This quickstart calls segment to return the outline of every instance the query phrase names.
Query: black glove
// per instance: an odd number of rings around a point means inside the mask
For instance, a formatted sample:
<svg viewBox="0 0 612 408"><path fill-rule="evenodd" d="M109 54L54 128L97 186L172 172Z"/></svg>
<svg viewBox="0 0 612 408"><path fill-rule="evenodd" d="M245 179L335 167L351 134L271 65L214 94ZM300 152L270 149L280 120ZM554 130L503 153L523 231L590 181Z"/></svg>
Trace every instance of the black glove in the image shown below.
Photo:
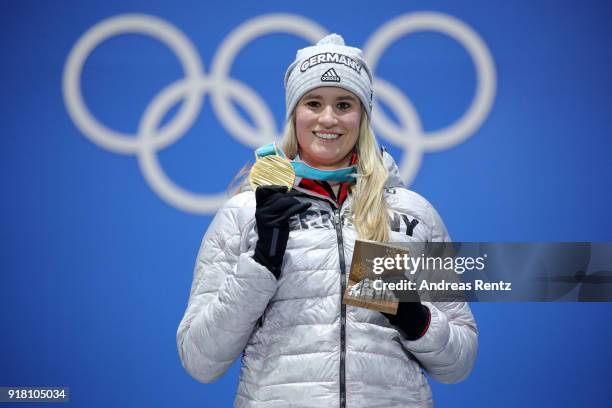
<svg viewBox="0 0 612 408"><path fill-rule="evenodd" d="M401 295L404 301L400 301L398 306L397 315L383 313L388 319L391 324L400 328L405 333L407 340L416 340L424 335L429 326L431 314L428 308L421 304L418 291L414 290L409 293L408 299L405 292Z"/></svg>
<svg viewBox="0 0 612 408"><path fill-rule="evenodd" d="M293 197L291 193L287 193L287 187L281 186L261 186L256 189L256 210L255 214L258 238L253 259L271 271L278 280L289 235L289 218L304 211L310 207L311 203L304 203Z"/></svg>

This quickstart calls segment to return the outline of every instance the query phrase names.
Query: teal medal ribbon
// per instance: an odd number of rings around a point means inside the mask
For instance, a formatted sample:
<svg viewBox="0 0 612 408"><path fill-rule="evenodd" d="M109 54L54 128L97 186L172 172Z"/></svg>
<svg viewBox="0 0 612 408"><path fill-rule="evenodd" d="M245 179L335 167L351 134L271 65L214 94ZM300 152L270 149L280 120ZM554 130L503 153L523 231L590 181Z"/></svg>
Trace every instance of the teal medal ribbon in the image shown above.
<svg viewBox="0 0 612 408"><path fill-rule="evenodd" d="M297 177L318 180L342 182L354 182L356 178L352 175L357 172L357 165L331 170L323 170L312 167L301 161L290 160L290 163L294 170ZM284 158L285 156L282 149L276 147L275 143L270 143L257 149L255 153L258 158L262 158L271 155L278 155Z"/></svg>

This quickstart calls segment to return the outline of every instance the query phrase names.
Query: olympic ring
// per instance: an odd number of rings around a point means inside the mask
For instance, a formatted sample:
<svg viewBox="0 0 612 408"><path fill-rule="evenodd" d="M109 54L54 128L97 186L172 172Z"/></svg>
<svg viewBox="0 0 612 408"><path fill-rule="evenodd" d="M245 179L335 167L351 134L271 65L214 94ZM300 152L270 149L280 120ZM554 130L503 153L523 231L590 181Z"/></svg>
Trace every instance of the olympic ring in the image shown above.
<svg viewBox="0 0 612 408"><path fill-rule="evenodd" d="M260 99L252 108L260 108L266 111L260 112L267 117L268 128L258 131L247 126L240 115L236 114L235 110L225 97L223 85L227 80L231 65L239 51L247 43L260 36L275 32L286 32L294 34L314 43L327 34L326 30L317 24L302 17L288 14L271 14L266 16L254 18L235 29L223 42L220 46L217 53L213 59L211 76L219 87L219 91L212 94L213 107L221 122L232 135L250 147L256 148L267 142L274 141L276 134L273 116L264 101ZM250 138L255 134L259 141Z"/></svg>
<svg viewBox="0 0 612 408"><path fill-rule="evenodd" d="M101 147L119 154L133 154L137 156L141 171L151 187L163 200L183 211L204 214L214 213L227 198L225 193L205 195L184 190L167 177L159 163L156 153L181 138L197 118L205 93L210 93L213 110L230 136L253 149L280 136L269 108L262 98L248 85L229 76L231 66L242 48L255 38L272 33L290 33L313 43L326 34L327 30L311 20L293 14L270 14L254 18L237 27L221 43L211 65L211 73L207 76L194 45L178 28L159 18L137 14L126 14L103 20L92 27L76 42L67 59L63 75L63 95L69 116L84 135ZM418 31L438 31L456 40L466 49L475 64L477 76L477 89L470 106L459 120L446 128L431 132L424 132L417 111L403 92L386 80L374 76L375 95L394 111L400 123L396 125L375 105L372 117L372 125L378 136L404 148L404 154L399 164L401 177L408 185L417 174L424 153L442 150L463 142L475 132L486 118L492 106L496 88L495 66L486 44L469 26L453 17L441 13L421 12L400 16L386 23L371 36L364 47L365 58L370 62L373 73L384 51L397 39ZM169 47L177 56L184 70L185 78L168 85L158 93L147 107L139 123L137 135L131 135L115 131L98 122L88 109L83 99L80 84L82 69L87 58L98 45L111 37L129 33L149 35ZM170 109L181 100L185 100L175 117L161 128L161 121ZM248 124L231 104L232 100L241 105L251 118L253 125Z"/></svg>
<svg viewBox="0 0 612 408"><path fill-rule="evenodd" d="M406 148L400 169L400 174L405 181L414 177L423 151L437 151L455 146L469 137L478 129L488 114L492 106L496 87L494 63L486 45L471 28L456 18L439 13L422 12L400 16L385 24L364 45L364 55L374 73L382 53L389 45L400 37L419 31L439 31L457 40L469 53L476 67L478 83L475 96L466 113L454 124L444 129L433 132L426 135L419 128L407 133L391 125L379 108L373 114L372 126L381 136ZM388 99L387 106L392 107L408 108L413 112L397 115L404 120L411 118L404 126L416 120L416 112L399 91L392 91L392 85L386 82L384 90L376 87L379 83L375 82L375 92L381 100ZM415 166L413 161L418 154L419 161ZM381 82L380 77L375 80Z"/></svg>
<svg viewBox="0 0 612 408"><path fill-rule="evenodd" d="M183 33L175 27L164 21L155 17L131 14L127 14L105 20L95 25L82 36L70 52L63 74L63 89L64 99L70 116L80 130L95 143L102 147L117 153L126 154L135 154L139 149L139 141L130 135L114 131L99 123L88 110L83 100L80 88L80 79L84 63L89 54L102 42L114 36L129 33L147 34L158 39L165 44L178 56L186 75L186 80L191 82L200 76L203 69L195 48ZM177 115L160 133L155 140L159 148L165 147L177 140L190 125L192 120L196 117L201 105L201 100L194 91L190 91L189 96Z"/></svg>

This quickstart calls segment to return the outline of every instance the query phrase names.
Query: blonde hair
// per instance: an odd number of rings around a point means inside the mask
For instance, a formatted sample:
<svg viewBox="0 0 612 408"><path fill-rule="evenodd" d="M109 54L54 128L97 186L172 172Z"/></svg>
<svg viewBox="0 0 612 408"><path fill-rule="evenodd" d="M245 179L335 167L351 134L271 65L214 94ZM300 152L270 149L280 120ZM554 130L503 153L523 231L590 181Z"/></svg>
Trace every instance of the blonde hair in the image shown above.
<svg viewBox="0 0 612 408"><path fill-rule="evenodd" d="M359 136L356 145L356 150L358 157L357 166L356 183L350 187L349 192L353 201L352 209L353 221L358 234L359 238L384 242L389 241L389 228L388 207L384 197L384 185L389 174L383 163L379 147L375 137L370 127L369 119L362 107L362 112ZM286 156L292 159L297 155L299 147L295 130L295 113L293 113L286 125L280 145Z"/></svg>

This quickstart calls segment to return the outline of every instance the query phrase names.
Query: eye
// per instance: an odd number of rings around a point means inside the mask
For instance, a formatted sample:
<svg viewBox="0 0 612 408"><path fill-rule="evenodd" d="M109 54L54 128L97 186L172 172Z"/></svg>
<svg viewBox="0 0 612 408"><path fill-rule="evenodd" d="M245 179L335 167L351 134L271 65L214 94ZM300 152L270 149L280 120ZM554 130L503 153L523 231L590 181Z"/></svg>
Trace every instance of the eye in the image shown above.
<svg viewBox="0 0 612 408"><path fill-rule="evenodd" d="M341 110L346 110L350 109L352 105L348 102L346 102L342 101L344 102L340 102L337 104L337 108Z"/></svg>
<svg viewBox="0 0 612 408"><path fill-rule="evenodd" d="M315 100L311 100L306 102L306 105L312 108L319 108L321 106L319 102Z"/></svg>

